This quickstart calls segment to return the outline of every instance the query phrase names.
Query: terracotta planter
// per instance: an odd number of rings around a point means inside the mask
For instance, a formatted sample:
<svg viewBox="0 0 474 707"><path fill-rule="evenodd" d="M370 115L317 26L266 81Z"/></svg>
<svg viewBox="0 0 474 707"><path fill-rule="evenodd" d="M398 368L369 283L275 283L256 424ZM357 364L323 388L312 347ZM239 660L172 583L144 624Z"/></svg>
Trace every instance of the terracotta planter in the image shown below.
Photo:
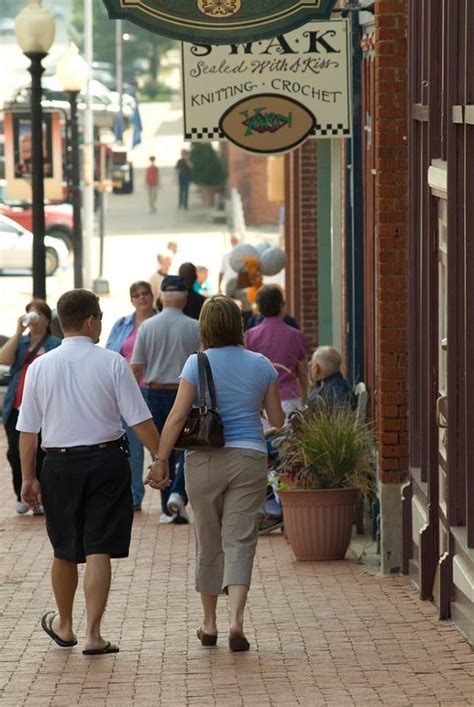
<svg viewBox="0 0 474 707"><path fill-rule="evenodd" d="M354 516L354 509L359 496L359 491L354 489L305 490L293 489L279 492L283 509L284 525L288 539L297 560L328 560L343 559L349 546Z"/></svg>

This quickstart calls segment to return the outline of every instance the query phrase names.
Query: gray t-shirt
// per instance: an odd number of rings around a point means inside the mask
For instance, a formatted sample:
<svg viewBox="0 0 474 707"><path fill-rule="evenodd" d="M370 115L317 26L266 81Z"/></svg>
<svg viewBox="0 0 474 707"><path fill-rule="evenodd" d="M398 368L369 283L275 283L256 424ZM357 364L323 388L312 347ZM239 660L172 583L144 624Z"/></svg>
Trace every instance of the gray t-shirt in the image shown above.
<svg viewBox="0 0 474 707"><path fill-rule="evenodd" d="M132 355L131 363L143 365L145 383L177 384L184 364L191 353L199 348L200 342L199 325L197 321L185 315L179 308L171 307L165 307L161 313L146 320L140 326Z"/></svg>

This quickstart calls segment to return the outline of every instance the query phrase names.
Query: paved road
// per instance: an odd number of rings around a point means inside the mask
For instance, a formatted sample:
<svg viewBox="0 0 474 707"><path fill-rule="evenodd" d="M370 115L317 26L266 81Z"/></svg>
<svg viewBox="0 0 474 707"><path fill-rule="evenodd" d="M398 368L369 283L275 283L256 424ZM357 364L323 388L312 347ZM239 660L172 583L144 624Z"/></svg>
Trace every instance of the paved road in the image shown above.
<svg viewBox="0 0 474 707"><path fill-rule="evenodd" d="M194 590L194 540L191 526L159 526L159 494L147 491L142 513L136 514L130 558L114 562L114 577L103 634L120 644L120 654L96 658L84 657L79 648L61 651L38 626L42 614L53 607L49 576L51 554L42 517L16 516L5 456L3 429L0 433L0 550L1 554L0 597L0 700L3 707L50 705L173 706L261 707L268 705L294 706L445 705L451 707L474 704L474 653L449 622L438 622L433 604L419 601L416 592L407 579L400 576L369 576L356 562L296 563L281 532L259 539L246 631L253 647L248 654L230 654L226 644L227 606L224 597L219 604L220 635L217 648L202 648L194 634L201 619L198 596ZM75 610L76 629L80 644L84 637L84 601L80 592Z"/></svg>

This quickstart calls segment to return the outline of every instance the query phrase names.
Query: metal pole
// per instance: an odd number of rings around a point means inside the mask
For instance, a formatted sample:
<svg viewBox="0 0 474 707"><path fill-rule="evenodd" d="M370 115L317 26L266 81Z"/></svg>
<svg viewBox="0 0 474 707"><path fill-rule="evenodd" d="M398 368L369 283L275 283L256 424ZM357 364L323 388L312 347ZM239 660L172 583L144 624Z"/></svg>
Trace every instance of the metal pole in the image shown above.
<svg viewBox="0 0 474 707"><path fill-rule="evenodd" d="M71 183L73 214L73 241L74 263L74 288L83 288L83 255L81 201L80 172L79 157L79 138L77 104L78 91L69 91L70 105L70 120L71 150L70 154L71 164Z"/></svg>
<svg viewBox="0 0 474 707"><path fill-rule="evenodd" d="M46 299L46 274L44 238L45 234L44 199L44 165L43 142L43 119L41 102L42 96L41 79L44 69L41 63L47 53L25 53L31 63L29 69L32 78L31 91L31 128L32 150L32 217L33 239L32 265L33 287L33 297L37 298Z"/></svg>
<svg viewBox="0 0 474 707"><path fill-rule="evenodd" d="M116 139L121 142L123 139L123 25L122 20L116 20L116 86L119 97L119 110L117 116L118 124L118 128L116 131Z"/></svg>
<svg viewBox="0 0 474 707"><path fill-rule="evenodd" d="M92 243L94 232L94 147L93 116L91 104L91 95L90 82L92 70L93 54L93 25L92 0L84 0L84 37L85 59L89 69L86 94L86 108L84 112L84 131L83 164L84 187L83 191L84 199L84 238L83 242L84 278L85 287L91 287L92 283L91 271L92 267Z"/></svg>
<svg viewBox="0 0 474 707"><path fill-rule="evenodd" d="M104 253L105 222L106 206L106 197L105 190L101 187L100 198L100 227L99 231L100 235L99 267L99 279L103 279Z"/></svg>
<svg viewBox="0 0 474 707"><path fill-rule="evenodd" d="M99 230L99 275L93 282L93 291L97 294L108 294L110 290L108 281L103 278L104 260L104 247L106 216L106 196L105 187L106 149L105 145L100 145L100 197Z"/></svg>

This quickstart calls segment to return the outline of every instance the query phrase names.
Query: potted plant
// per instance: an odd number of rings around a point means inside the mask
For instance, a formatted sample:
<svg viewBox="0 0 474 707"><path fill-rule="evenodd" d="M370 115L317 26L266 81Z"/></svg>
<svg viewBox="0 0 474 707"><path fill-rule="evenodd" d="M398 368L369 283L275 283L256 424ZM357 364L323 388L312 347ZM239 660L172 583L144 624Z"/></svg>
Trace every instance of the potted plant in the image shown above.
<svg viewBox="0 0 474 707"><path fill-rule="evenodd" d="M227 176L220 156L211 143L193 143L190 152L190 160L192 164L192 170L191 175L192 181L200 187L203 200L208 206L214 206L216 194L223 190Z"/></svg>
<svg viewBox="0 0 474 707"><path fill-rule="evenodd" d="M350 408L321 405L317 410L310 410L294 415L281 436L274 441L278 451L277 469L280 477L279 493L283 510L285 530L294 554L298 560L318 560L343 559L349 545L354 517L354 510L361 493L368 495L373 485L374 451L374 440L371 426L358 420L355 411Z"/></svg>

